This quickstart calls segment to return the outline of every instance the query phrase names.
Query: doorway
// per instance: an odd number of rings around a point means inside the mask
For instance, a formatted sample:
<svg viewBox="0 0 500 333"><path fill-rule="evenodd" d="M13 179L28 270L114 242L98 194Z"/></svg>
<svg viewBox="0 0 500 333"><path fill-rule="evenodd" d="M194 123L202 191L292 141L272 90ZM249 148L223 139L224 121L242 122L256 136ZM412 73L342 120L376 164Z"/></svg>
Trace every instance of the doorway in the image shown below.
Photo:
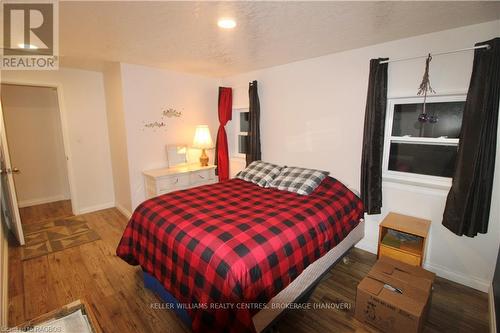
<svg viewBox="0 0 500 333"><path fill-rule="evenodd" d="M1 83L1 97L5 135L11 167L9 171L12 175L22 228L25 229L27 225L39 222L73 215L67 161L62 131L57 88Z"/></svg>

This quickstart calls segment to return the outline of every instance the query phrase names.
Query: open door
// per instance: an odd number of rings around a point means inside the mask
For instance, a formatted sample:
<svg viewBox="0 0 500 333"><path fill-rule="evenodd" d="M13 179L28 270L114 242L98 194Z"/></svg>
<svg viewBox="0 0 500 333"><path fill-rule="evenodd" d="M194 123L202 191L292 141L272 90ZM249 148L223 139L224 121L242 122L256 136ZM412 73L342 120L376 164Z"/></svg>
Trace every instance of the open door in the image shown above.
<svg viewBox="0 0 500 333"><path fill-rule="evenodd" d="M0 213L2 216L2 220L6 221L9 228L13 233L21 245L25 244L19 211L18 207L14 181L12 173L17 171L11 167L4 122L2 106L0 101L0 162L1 184L1 209Z"/></svg>

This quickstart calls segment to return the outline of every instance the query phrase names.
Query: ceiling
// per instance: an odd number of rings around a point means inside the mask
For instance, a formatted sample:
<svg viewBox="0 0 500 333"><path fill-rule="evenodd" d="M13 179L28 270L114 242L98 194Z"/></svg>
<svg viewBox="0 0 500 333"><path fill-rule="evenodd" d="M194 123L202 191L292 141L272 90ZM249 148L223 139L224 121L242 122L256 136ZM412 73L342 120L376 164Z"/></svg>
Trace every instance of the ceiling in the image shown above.
<svg viewBox="0 0 500 333"><path fill-rule="evenodd" d="M220 77L277 65L402 38L493 20L500 18L500 1L476 2L431 2L427 1L393 2L157 2L70 2L60 2L60 46L61 62L63 66L100 69L106 61L116 61L153 66L209 76ZM223 30L217 27L217 20L222 17L233 17L238 24L234 30Z"/></svg>

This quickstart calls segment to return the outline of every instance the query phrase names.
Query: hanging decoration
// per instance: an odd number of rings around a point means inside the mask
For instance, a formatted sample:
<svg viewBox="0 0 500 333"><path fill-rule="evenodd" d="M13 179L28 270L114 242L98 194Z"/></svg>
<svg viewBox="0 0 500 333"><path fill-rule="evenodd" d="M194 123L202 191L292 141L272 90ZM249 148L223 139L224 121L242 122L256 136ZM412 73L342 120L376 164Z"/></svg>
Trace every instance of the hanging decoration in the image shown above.
<svg viewBox="0 0 500 333"><path fill-rule="evenodd" d="M175 117L177 118L182 116L182 112L172 108L167 108L162 110L162 115L168 117L166 118L171 118Z"/></svg>
<svg viewBox="0 0 500 333"><path fill-rule="evenodd" d="M422 123L428 122L431 123L435 123L438 121L438 117L433 115L428 115L426 111L426 99L428 93L436 93L431 86L430 82L429 73L429 68L432 57L429 52L426 62L424 74L420 85L418 90L417 95L423 95L424 97L422 113L418 116L418 121Z"/></svg>
<svg viewBox="0 0 500 333"><path fill-rule="evenodd" d="M159 128L166 127L166 124L162 121L154 121L150 122L143 122L144 126L144 128L148 128L153 129Z"/></svg>
<svg viewBox="0 0 500 333"><path fill-rule="evenodd" d="M163 108L161 111L161 116L159 120L155 121L142 121L143 125L142 130L149 129L153 129L151 130L156 131L157 129L164 128L165 131L167 125L165 121L165 118L180 118L182 115L182 111L179 111L173 108Z"/></svg>

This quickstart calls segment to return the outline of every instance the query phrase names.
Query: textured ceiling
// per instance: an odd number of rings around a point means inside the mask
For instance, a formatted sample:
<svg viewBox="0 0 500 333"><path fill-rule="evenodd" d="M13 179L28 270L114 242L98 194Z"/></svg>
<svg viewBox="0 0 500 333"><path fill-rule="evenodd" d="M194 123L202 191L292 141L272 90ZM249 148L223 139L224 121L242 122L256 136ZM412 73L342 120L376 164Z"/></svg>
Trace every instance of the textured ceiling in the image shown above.
<svg viewBox="0 0 500 333"><path fill-rule="evenodd" d="M500 2L413 2L60 2L60 50L63 65L77 67L99 69L105 61L116 61L153 66L210 76L220 77L295 61L411 36L488 21L500 18ZM232 30L222 30L216 26L219 17L234 17L238 26Z"/></svg>

